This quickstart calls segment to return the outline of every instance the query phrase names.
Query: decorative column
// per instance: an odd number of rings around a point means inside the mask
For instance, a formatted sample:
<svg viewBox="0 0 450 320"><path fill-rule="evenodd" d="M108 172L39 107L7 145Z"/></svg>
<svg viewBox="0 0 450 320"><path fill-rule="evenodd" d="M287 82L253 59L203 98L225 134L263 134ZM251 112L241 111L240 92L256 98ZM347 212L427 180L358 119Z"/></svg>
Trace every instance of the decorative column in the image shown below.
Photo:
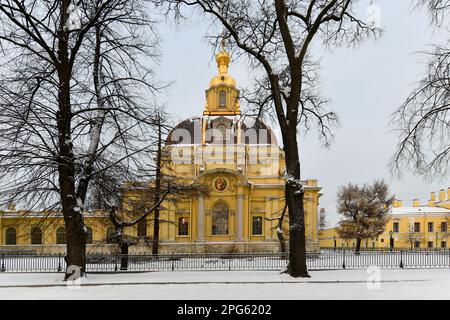
<svg viewBox="0 0 450 320"><path fill-rule="evenodd" d="M199 195L198 200L198 218L197 225L198 229L197 234L197 240L199 241L203 241L204 220L204 200L203 195Z"/></svg>
<svg viewBox="0 0 450 320"><path fill-rule="evenodd" d="M236 236L236 240L238 241L242 241L243 239L243 212L244 198L244 194L238 194L237 197L237 202L236 219L237 223Z"/></svg>
<svg viewBox="0 0 450 320"><path fill-rule="evenodd" d="M273 239L272 236L272 223L275 221L264 221L265 217L271 217L271 213L276 211L274 208L275 202L273 196L268 196L270 197L265 197L265 211L263 217L263 230L264 238L265 240L269 240Z"/></svg>

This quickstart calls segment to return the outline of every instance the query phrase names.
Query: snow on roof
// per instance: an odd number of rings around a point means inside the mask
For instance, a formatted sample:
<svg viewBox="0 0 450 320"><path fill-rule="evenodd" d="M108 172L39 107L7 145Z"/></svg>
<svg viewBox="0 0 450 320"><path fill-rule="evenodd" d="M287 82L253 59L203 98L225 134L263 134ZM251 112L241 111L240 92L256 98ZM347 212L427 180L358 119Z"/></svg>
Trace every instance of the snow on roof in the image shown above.
<svg viewBox="0 0 450 320"><path fill-rule="evenodd" d="M450 210L448 209L438 207L420 206L418 207L400 207L392 208L390 214L398 215L417 214L450 214Z"/></svg>

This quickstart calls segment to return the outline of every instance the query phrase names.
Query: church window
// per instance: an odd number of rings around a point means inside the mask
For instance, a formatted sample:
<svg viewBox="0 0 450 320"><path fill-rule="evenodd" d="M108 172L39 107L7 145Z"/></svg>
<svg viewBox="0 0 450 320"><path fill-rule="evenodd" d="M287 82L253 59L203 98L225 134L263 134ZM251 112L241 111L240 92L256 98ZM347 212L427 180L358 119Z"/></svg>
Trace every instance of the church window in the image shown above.
<svg viewBox="0 0 450 320"><path fill-rule="evenodd" d="M111 227L107 229L106 236L106 242L109 244L113 244L114 242L114 238L116 234L114 228Z"/></svg>
<svg viewBox="0 0 450 320"><path fill-rule="evenodd" d="M61 227L56 230L56 243L59 244L66 244L66 231L64 227Z"/></svg>
<svg viewBox="0 0 450 320"><path fill-rule="evenodd" d="M263 220L261 216L254 216L252 219L252 235L262 235L263 233L263 227L262 229L263 224Z"/></svg>
<svg viewBox="0 0 450 320"><path fill-rule="evenodd" d="M147 235L147 221L145 220L141 220L137 225L137 236L140 237L146 237Z"/></svg>
<svg viewBox="0 0 450 320"><path fill-rule="evenodd" d="M229 210L227 205L223 203L218 203L220 204L215 205L212 211L212 235L227 235L228 233L228 228L229 222L228 224L229 216Z"/></svg>
<svg viewBox="0 0 450 320"><path fill-rule="evenodd" d="M86 240L87 244L92 244L93 242L93 232L91 228L89 227L87 227L87 231Z"/></svg>
<svg viewBox="0 0 450 320"><path fill-rule="evenodd" d="M182 217L178 218L178 235L181 236L185 236L189 235L189 218L185 217Z"/></svg>
<svg viewBox="0 0 450 320"><path fill-rule="evenodd" d="M226 107L226 92L225 90L221 90L219 93L219 107Z"/></svg>
<svg viewBox="0 0 450 320"><path fill-rule="evenodd" d="M31 244L34 245L38 245L42 244L42 233L41 229L37 228L33 228L31 232Z"/></svg>
<svg viewBox="0 0 450 320"><path fill-rule="evenodd" d="M6 231L6 245L16 245L16 230L13 228L8 228Z"/></svg>

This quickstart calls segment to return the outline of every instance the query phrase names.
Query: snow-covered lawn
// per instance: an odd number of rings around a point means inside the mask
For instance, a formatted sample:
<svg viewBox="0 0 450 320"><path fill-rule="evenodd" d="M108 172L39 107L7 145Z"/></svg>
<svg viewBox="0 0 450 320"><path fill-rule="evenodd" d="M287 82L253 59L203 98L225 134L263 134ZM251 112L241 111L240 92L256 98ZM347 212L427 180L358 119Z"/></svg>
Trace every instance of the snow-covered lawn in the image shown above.
<svg viewBox="0 0 450 320"><path fill-rule="evenodd" d="M370 273L365 270L348 270L312 271L310 279L293 279L286 275L271 271L241 271L163 272L131 273L89 274L82 282L81 286L68 286L63 282L61 273L0 273L0 300L5 299L450 299L450 269L416 269L412 270L390 269L380 269Z"/></svg>

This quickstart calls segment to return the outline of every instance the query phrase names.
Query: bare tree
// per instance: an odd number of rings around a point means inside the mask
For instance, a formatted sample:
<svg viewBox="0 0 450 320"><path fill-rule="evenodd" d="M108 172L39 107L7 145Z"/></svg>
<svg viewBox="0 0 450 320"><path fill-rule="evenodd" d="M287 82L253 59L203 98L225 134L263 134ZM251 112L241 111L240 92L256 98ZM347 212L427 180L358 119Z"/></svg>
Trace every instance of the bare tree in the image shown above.
<svg viewBox="0 0 450 320"><path fill-rule="evenodd" d="M362 239L374 238L383 233L387 220L387 214L395 197L389 195L389 187L383 180L373 182L373 185L365 185L361 186L350 184L340 187L338 194L338 203L337 207L338 213L344 216L344 220L340 222L337 231L340 237L344 239L357 239L355 252L359 253Z"/></svg>
<svg viewBox="0 0 450 320"><path fill-rule="evenodd" d="M450 156L450 37L446 44L433 46L433 50L423 53L427 56L428 64L425 77L419 81L416 87L402 105L393 115L392 122L399 132L399 140L396 151L392 159L391 166L397 173L401 172L402 167L412 168L418 175L433 176L446 176L449 168ZM450 0L419 0L418 5L425 5L429 8L433 24L445 28L445 22L450 10Z"/></svg>
<svg viewBox="0 0 450 320"><path fill-rule="evenodd" d="M149 142L152 161L148 169L141 173L148 181L147 185L143 188L138 202L131 206L133 210L138 212L138 215L147 216L151 212L153 223L152 248L152 254L159 254L160 222L160 198L172 198L176 195L181 197L180 190L184 190L188 187L176 183L175 178L171 173L170 168L170 156L164 148L165 142L169 132L172 129L167 112L162 108L154 111L151 138ZM142 212L142 208L136 208L144 204L153 204L151 209L145 208ZM127 226L134 225L143 219L138 219L134 222L130 222ZM126 199L121 200L126 202Z"/></svg>
<svg viewBox="0 0 450 320"><path fill-rule="evenodd" d="M140 202L139 205L143 208L142 212L136 213L135 217L130 219L125 216L118 213L118 207L112 207L110 211L110 217L116 230L116 233L114 237L118 238L123 239L124 231L123 233L124 228L133 226L144 220L148 216L154 213L156 208L158 207L170 192L170 188L167 188L161 195L157 202L152 204L148 209L145 205L145 202ZM136 211L136 206L131 210ZM127 253L126 251L121 253Z"/></svg>
<svg viewBox="0 0 450 320"><path fill-rule="evenodd" d="M151 220L153 224L153 234L151 238L152 254L159 254L159 232L161 223L168 223L175 224L176 221L160 219L161 202L174 203L181 199L188 199L199 192L206 194L207 190L206 186L184 183L173 172L171 155L165 145L168 134L172 129L168 113L162 107L154 110L152 116L151 131L148 142L149 164L140 166L138 175L132 180L117 179L116 177L102 177L99 184L93 185L93 196L100 208L110 212L110 219L116 230L109 240L118 244L122 255L126 255L130 246L138 243L140 239L125 233L126 229L137 225L145 220ZM121 269L126 269L128 259L124 257L121 264Z"/></svg>
<svg viewBox="0 0 450 320"><path fill-rule="evenodd" d="M335 114L324 109L327 99L323 99L317 89L317 64L310 55L311 44L316 40L322 39L326 46L345 44L356 44L369 35L377 35L377 29L358 18L354 11L356 1L348 0L315 0L309 1L263 0L259 1L241 0L159 0L158 4L169 3L169 7L182 17L182 7L192 7L211 19L213 23L223 30L219 37L211 35L212 42L217 46L221 38L228 39L229 46L238 47L238 52L249 60L252 68L261 75L255 81L254 94L247 100L256 104L258 116L269 110L273 110L281 131L287 164L285 194L288 210L290 227L289 234L289 263L287 271L292 277L309 277L306 264L305 227L303 202L304 190L301 180L301 169L297 137L299 133L309 129L313 124L317 124L320 137L328 144L332 126L336 123L337 119Z"/></svg>
<svg viewBox="0 0 450 320"><path fill-rule="evenodd" d="M134 177L145 158L146 150L145 142L148 131L146 125L151 119L151 110L138 98L157 88L150 83L150 68L139 63L141 56L151 54L150 47L144 40L142 29L151 30L151 22L145 14L146 10L140 0L89 0L81 1L61 0L31 1L5 0L0 2L0 45L4 55L0 77L0 169L4 175L1 181L2 201L19 203L29 208L54 209L61 210L66 227L67 251L66 259L67 265L78 266L83 274L85 267L86 227L82 216L91 185L105 185L102 179L113 176L125 181Z"/></svg>
<svg viewBox="0 0 450 320"><path fill-rule="evenodd" d="M266 217L265 220L270 221L277 221L276 229L277 237L279 241L280 245L280 250L283 254L287 252L287 248L285 236L286 229L284 226L285 218L287 209L287 205L286 202L281 211L277 212L276 212L274 217ZM279 197L274 199L279 200Z"/></svg>
<svg viewBox="0 0 450 320"><path fill-rule="evenodd" d="M172 129L168 122L168 118L164 110L161 110L156 113L155 122L155 135L154 139L156 143L156 147L154 148L155 168L155 178L154 176L155 186L153 194L153 199L155 204L159 201L161 194L166 191L164 185L174 181L173 177L170 173L170 167L167 165L170 160L169 156L163 149L165 141L170 129ZM159 205L154 208L152 254L158 254L159 250L160 218L160 207Z"/></svg>
<svg viewBox="0 0 450 320"><path fill-rule="evenodd" d="M416 5L419 6L426 6L428 9L430 13L432 23L433 23L439 26L443 26L442 25L448 16L448 14L450 10L450 0L416 0Z"/></svg>
<svg viewBox="0 0 450 320"><path fill-rule="evenodd" d="M200 193L206 194L207 190L206 186L192 185L194 184L185 185L179 184L166 180L162 176L158 198L155 197L156 190L155 181L149 182L142 184L133 183L133 186L128 185L125 188L128 193L132 195L131 199L124 196L121 208L115 207L110 207L110 218L115 228L115 233L111 239L118 244L122 254L128 254L128 247L137 243L137 238L125 234L124 229L132 227L147 219L147 217L153 215L154 224L157 223L159 229L160 223L176 223L175 221L165 220L161 220L159 209L163 201L171 202L185 198L190 198L194 195ZM157 249L155 253L154 247L159 245L159 239L155 242L153 234L152 245L152 254L159 254ZM121 266L126 269L124 265Z"/></svg>

